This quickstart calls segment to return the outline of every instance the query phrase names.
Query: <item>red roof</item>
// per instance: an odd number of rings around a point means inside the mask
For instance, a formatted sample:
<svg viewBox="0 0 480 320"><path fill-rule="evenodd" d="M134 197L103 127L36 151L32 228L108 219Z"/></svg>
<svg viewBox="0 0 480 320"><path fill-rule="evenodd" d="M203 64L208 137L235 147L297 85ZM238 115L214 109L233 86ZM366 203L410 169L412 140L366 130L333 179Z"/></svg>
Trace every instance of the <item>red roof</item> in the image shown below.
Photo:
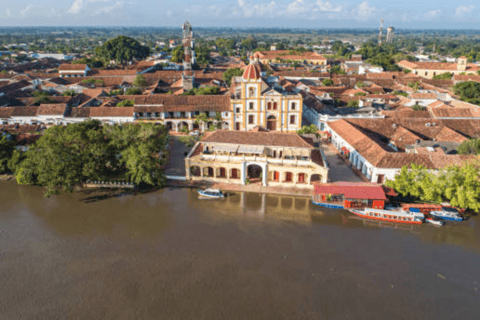
<svg viewBox="0 0 480 320"><path fill-rule="evenodd" d="M315 194L343 194L345 198L352 199L360 199L383 200L387 200L385 192L381 185L376 184L362 183L338 182L339 183L327 184L315 184Z"/></svg>
<svg viewBox="0 0 480 320"><path fill-rule="evenodd" d="M243 79L248 80L256 80L260 79L260 71L256 63L250 63L246 68L243 75Z"/></svg>

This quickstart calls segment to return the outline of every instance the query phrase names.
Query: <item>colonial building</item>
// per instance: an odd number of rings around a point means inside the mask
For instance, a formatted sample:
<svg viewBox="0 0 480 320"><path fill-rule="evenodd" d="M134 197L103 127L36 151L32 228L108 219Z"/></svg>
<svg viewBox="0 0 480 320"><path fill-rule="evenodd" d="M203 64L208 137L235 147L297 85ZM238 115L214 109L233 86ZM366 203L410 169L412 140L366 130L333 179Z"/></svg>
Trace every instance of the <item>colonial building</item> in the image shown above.
<svg viewBox="0 0 480 320"><path fill-rule="evenodd" d="M450 165L459 165L472 161L478 161L475 156L461 155L457 154L456 150L461 143L471 138L480 138L480 120L456 119L403 118L401 119L346 119L328 123L326 129L331 135L332 143L370 182L382 183L386 180L393 180L402 167L413 164L422 165L431 170L441 170Z"/></svg>
<svg viewBox="0 0 480 320"><path fill-rule="evenodd" d="M455 75L459 75L465 73L474 73L476 74L479 69L480 71L480 66L473 64L469 64L466 57L459 57L457 63L426 62L412 62L405 60L398 63L399 66L404 69L409 70L414 74L424 78L432 79L434 76L439 75L446 73L452 73Z"/></svg>
<svg viewBox="0 0 480 320"><path fill-rule="evenodd" d="M258 51L254 53L254 58L263 64L267 64L273 62L290 61L303 62L314 65L318 65L327 66L327 59L323 56L315 52L307 52L298 54L289 50L275 50L273 51Z"/></svg>
<svg viewBox="0 0 480 320"><path fill-rule="evenodd" d="M86 64L61 64L58 69L61 78L70 77L86 77L90 69Z"/></svg>
<svg viewBox="0 0 480 320"><path fill-rule="evenodd" d="M302 95L294 91L289 91L279 85L273 84L269 85L261 78L261 65L257 62L251 61L246 68L242 77L235 78L232 84L232 95L231 106L232 116L231 121L233 125L232 130L251 130L259 125L271 131L295 132L301 128L302 122L302 116L303 100Z"/></svg>
<svg viewBox="0 0 480 320"><path fill-rule="evenodd" d="M275 186L307 188L313 188L313 182L328 182L328 169L322 150L316 149L299 135L274 132L244 132L224 131L220 130L208 135L195 145L185 160L187 180L205 180L215 182L243 184L258 184L264 186Z"/></svg>

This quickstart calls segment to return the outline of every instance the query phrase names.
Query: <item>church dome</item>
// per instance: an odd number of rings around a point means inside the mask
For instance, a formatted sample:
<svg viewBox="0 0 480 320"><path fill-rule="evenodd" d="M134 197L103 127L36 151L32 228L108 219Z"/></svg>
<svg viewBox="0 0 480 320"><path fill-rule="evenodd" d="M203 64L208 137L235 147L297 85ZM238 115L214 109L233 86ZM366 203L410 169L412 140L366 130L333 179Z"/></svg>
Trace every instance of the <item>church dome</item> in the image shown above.
<svg viewBox="0 0 480 320"><path fill-rule="evenodd" d="M246 80L257 80L261 78L261 72L259 66L255 63L251 62L245 69L243 76L243 79Z"/></svg>

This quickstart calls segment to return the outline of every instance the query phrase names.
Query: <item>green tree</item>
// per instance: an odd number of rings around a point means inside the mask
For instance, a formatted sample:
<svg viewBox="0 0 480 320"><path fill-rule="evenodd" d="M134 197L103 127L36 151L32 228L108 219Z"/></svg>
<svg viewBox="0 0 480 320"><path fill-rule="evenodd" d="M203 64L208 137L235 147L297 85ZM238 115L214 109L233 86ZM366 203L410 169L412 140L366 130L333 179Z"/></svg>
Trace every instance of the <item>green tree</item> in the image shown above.
<svg viewBox="0 0 480 320"><path fill-rule="evenodd" d="M134 101L132 100L124 100L120 102L115 106L120 107L134 106Z"/></svg>
<svg viewBox="0 0 480 320"><path fill-rule="evenodd" d="M475 104L480 105L480 83L472 81L466 81L468 82L457 83L457 84L453 86L453 90L456 95L460 96L461 100L466 102Z"/></svg>
<svg viewBox="0 0 480 320"><path fill-rule="evenodd" d="M329 79L327 78L322 80L322 85L325 86L330 86L334 85L334 83L332 79Z"/></svg>
<svg viewBox="0 0 480 320"><path fill-rule="evenodd" d="M128 88L125 93L127 95L141 95L143 91L138 88Z"/></svg>
<svg viewBox="0 0 480 320"><path fill-rule="evenodd" d="M347 103L347 107L355 107L355 108L359 107L359 101L357 100L349 100Z"/></svg>
<svg viewBox="0 0 480 320"><path fill-rule="evenodd" d="M184 54L184 50L183 46L177 46L172 52L171 57L172 55L171 61L174 62L179 63L183 61L185 56Z"/></svg>
<svg viewBox="0 0 480 320"><path fill-rule="evenodd" d="M34 184L47 187L46 196L57 194L61 188L67 192L71 192L75 186L89 180L107 180L113 178L127 179L137 184L156 185L163 185L164 178L161 168L165 161L158 154L165 151L167 133L164 127L150 124L102 126L101 122L93 120L80 123L63 126L55 126L47 129L45 133L25 154L25 158L16 168L17 181L22 184Z"/></svg>
<svg viewBox="0 0 480 320"><path fill-rule="evenodd" d="M437 75L433 76L433 79L452 79L453 75L453 73L447 72L445 73L444 73Z"/></svg>
<svg viewBox="0 0 480 320"><path fill-rule="evenodd" d="M239 68L231 68L229 69L228 69L223 73L222 78L230 87L231 83L232 78L238 76L242 76L244 71Z"/></svg>
<svg viewBox="0 0 480 320"><path fill-rule="evenodd" d="M135 78L133 84L135 87L144 89L144 88L148 87L148 84L144 76L140 74L138 74Z"/></svg>
<svg viewBox="0 0 480 320"><path fill-rule="evenodd" d="M298 133L296 134L317 134L318 132L318 128L313 124L312 124L308 126L302 126L302 128L296 132Z"/></svg>
<svg viewBox="0 0 480 320"><path fill-rule="evenodd" d="M76 95L77 94L75 90L71 89L68 89L62 93L62 96L70 96L72 97Z"/></svg>
<svg viewBox="0 0 480 320"><path fill-rule="evenodd" d="M16 143L15 141L15 137L9 134L5 133L1 134L0 135L0 174L4 174L9 172L9 168L7 164L8 162L11 158L14 152Z"/></svg>
<svg viewBox="0 0 480 320"><path fill-rule="evenodd" d="M480 155L480 139L473 139L465 141L457 148L457 152L460 154L467 154Z"/></svg>
<svg viewBox="0 0 480 320"><path fill-rule="evenodd" d="M215 95L220 93L220 89L219 87L211 86L205 86L207 87L195 88L194 88L190 90L183 93L182 95Z"/></svg>
<svg viewBox="0 0 480 320"><path fill-rule="evenodd" d="M147 46L142 46L139 42L132 38L123 36L118 36L106 42L101 46L95 48L95 54L102 59L109 61L114 60L118 63L124 65L128 62L136 59L141 60L147 58L150 54L150 50Z"/></svg>

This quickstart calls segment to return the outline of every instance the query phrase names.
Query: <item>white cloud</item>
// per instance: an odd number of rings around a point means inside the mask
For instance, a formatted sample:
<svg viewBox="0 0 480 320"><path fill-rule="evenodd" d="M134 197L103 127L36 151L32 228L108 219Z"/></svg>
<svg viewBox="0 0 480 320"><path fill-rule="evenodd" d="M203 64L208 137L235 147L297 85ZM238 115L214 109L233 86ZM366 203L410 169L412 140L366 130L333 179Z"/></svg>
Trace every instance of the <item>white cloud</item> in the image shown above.
<svg viewBox="0 0 480 320"><path fill-rule="evenodd" d="M267 4L257 4L253 5L245 2L245 0L238 0L238 4L242 12L239 13L238 11L234 9L233 14L236 15L242 14L247 17L251 17L254 15L258 16L262 16L268 13L271 15L273 15L277 14L277 10L278 10L276 3L273 1Z"/></svg>
<svg viewBox="0 0 480 320"><path fill-rule="evenodd" d="M476 7L473 5L469 5L471 6L461 6L457 7L455 16L458 17L465 15L463 14L468 14Z"/></svg>
<svg viewBox="0 0 480 320"><path fill-rule="evenodd" d="M369 4L368 0L366 0L360 4L353 13L355 14L356 13L357 18L362 19L366 19L370 17L377 9L374 7L369 5Z"/></svg>
<svg viewBox="0 0 480 320"><path fill-rule="evenodd" d="M35 5L28 5L26 8L21 11L20 10L21 15L24 15L30 11L34 6Z"/></svg>
<svg viewBox="0 0 480 320"><path fill-rule="evenodd" d="M74 1L68 11L69 13L73 14L77 14L81 12L86 4L90 3L99 2L106 2L110 0L74 0Z"/></svg>
<svg viewBox="0 0 480 320"><path fill-rule="evenodd" d="M95 15L104 14L108 14L116 10L117 9L123 8L124 4L124 1L117 1L116 3L110 6L104 7L95 12Z"/></svg>
<svg viewBox="0 0 480 320"><path fill-rule="evenodd" d="M292 15L301 14L307 12L311 10L310 5L304 2L306 1L302 0L296 0L287 5L286 12L289 14L294 14Z"/></svg>
<svg viewBox="0 0 480 320"><path fill-rule="evenodd" d="M340 5L335 7L331 2L327 1L317 0L316 4L317 6L318 7L314 9L315 11L328 12L339 12L342 10L342 6Z"/></svg>
<svg viewBox="0 0 480 320"><path fill-rule="evenodd" d="M441 10L439 9L435 10L432 10L426 13L425 16L427 18L433 18L437 16L441 13Z"/></svg>

